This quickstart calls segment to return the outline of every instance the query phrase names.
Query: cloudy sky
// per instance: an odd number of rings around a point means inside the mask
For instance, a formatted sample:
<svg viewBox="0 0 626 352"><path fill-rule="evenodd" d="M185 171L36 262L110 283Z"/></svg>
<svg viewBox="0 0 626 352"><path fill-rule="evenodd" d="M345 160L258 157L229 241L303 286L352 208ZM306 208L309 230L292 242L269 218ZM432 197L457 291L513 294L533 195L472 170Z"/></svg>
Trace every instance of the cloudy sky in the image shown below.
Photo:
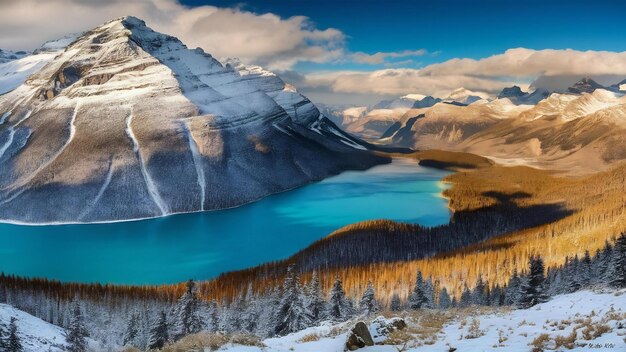
<svg viewBox="0 0 626 352"><path fill-rule="evenodd" d="M201 47L217 57L239 57L243 62L258 64L275 71L316 102L356 104L371 104L382 98L414 93L442 96L459 87L495 93L505 86L516 84L526 88L533 82L553 88L570 84L583 76L591 76L606 84L626 78L626 31L624 25L626 2L618 0L610 1L474 1L272 0L229 1L225 0L0 0L0 49L34 49L43 42L69 33L86 30L115 17L133 15L142 18L154 29L177 36L190 47Z"/></svg>

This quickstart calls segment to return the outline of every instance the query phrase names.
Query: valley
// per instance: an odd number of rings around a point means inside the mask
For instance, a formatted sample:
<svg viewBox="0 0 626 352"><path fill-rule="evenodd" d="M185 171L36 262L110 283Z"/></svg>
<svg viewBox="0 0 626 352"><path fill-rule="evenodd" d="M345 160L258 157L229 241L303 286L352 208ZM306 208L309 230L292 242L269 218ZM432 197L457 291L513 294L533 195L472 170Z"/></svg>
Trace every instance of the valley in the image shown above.
<svg viewBox="0 0 626 352"><path fill-rule="evenodd" d="M489 57L437 59L441 53L427 49L371 53L348 51L338 28L319 31L302 16L287 21L308 32L290 61L226 57L184 44L179 38L152 29L141 18L125 15L45 43L33 51L0 50L0 352L49 350L94 351L333 351L362 349L366 351L476 350L565 350L626 342L626 102L624 53L516 48ZM252 39L228 41L229 46L263 51L269 34L261 32ZM192 46L201 38L224 31L199 27L181 34ZM173 1L171 11L223 11L218 7L188 8ZM323 50L336 67L317 71L328 59L304 59ZM155 28L171 30L197 15L172 25L153 18ZM552 54L559 57L569 74L552 65ZM267 13L262 20L282 24L282 18ZM361 65L378 65L379 70L359 71ZM220 38L215 51L223 54L225 40ZM394 68L403 62L420 68ZM228 15L238 14L241 8L228 8ZM280 40L289 45L291 34Z"/></svg>

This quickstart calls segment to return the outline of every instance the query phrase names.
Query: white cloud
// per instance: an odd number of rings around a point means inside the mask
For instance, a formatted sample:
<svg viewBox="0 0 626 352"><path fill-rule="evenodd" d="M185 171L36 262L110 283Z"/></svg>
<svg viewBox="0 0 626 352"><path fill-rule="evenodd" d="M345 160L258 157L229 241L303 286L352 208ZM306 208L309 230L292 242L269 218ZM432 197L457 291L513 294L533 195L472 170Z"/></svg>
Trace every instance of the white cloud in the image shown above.
<svg viewBox="0 0 626 352"><path fill-rule="evenodd" d="M316 73L306 75L302 84L308 87L317 88L325 87L331 91L341 93L392 95L398 96L413 93L443 97L447 96L454 89L462 87L472 90L494 93L506 87L520 82L505 81L487 78L475 77L464 75L423 75L420 69L399 69L386 69L369 72L347 71Z"/></svg>
<svg viewBox="0 0 626 352"><path fill-rule="evenodd" d="M451 91L460 87L495 94L505 87L515 84L523 88L539 77L534 85L557 90L564 89L584 76L596 77L602 84L612 84L626 77L626 52L559 50L536 50L521 48L507 50L504 53L477 60L473 59L454 59L439 63L429 65L420 69L394 68L372 71L350 71L315 73L306 75L301 81L303 88L314 88L316 92L326 91L335 93L386 96L397 96L413 93L445 97Z"/></svg>
<svg viewBox="0 0 626 352"><path fill-rule="evenodd" d="M45 41L72 32L87 30L113 18L129 15L139 17L156 30L177 36L190 47L201 47L216 57L238 57L245 62L259 64L272 69L287 69L299 61L327 62L343 56L345 36L341 31L334 29L318 30L306 17L298 16L283 19L273 14L257 14L239 9L223 8L208 6L189 8L182 5L175 0L138 0L134 1L118 0L105 1L93 0L0 0L0 32L4 33L0 39L0 48L15 49L35 48Z"/></svg>
<svg viewBox="0 0 626 352"><path fill-rule="evenodd" d="M489 77L501 76L516 77L570 75L577 75L581 76L588 75L626 74L626 52L592 51L579 51L570 49L562 50L547 49L543 50L537 50L522 48L507 49L504 53L477 60L471 59L453 59L442 63L430 65L421 70L423 75L440 75L449 74Z"/></svg>
<svg viewBox="0 0 626 352"><path fill-rule="evenodd" d="M369 54L362 52L357 52L350 55L350 57L353 61L357 63L370 64L380 64L385 62L389 58L402 58L409 57L422 56L428 54L428 51L424 49L417 50L407 50L395 52L378 52L374 54Z"/></svg>

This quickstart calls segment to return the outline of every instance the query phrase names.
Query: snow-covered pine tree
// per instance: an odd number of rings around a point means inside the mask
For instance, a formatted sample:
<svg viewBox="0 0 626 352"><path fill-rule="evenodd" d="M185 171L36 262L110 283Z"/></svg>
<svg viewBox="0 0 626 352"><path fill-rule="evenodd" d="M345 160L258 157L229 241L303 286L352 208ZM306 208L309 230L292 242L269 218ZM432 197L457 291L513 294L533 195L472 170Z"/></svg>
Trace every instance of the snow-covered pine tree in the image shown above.
<svg viewBox="0 0 626 352"><path fill-rule="evenodd" d="M148 350L158 350L162 349L169 340L169 335L167 321L167 317L165 311L160 311L159 318L150 331L150 335L148 343Z"/></svg>
<svg viewBox="0 0 626 352"><path fill-rule="evenodd" d="M322 292L318 274L317 272L313 272L310 284L309 284L307 292L307 303L308 309L311 314L312 319L315 324L325 318L327 309L327 305L322 296Z"/></svg>
<svg viewBox="0 0 626 352"><path fill-rule="evenodd" d="M487 305L486 285L482 278L482 275L479 275L476 283L475 286L472 291L472 295L471 300L473 305L478 305L480 306Z"/></svg>
<svg viewBox="0 0 626 352"><path fill-rule="evenodd" d="M459 303L460 307L468 307L473 304L472 303L472 294L467 285L468 284L464 284L464 289L461 295L461 297Z"/></svg>
<svg viewBox="0 0 626 352"><path fill-rule="evenodd" d="M368 282L367 288L362 297L359 303L359 309L362 314L369 316L374 314L378 312L380 307L375 297L375 293L374 288L372 282Z"/></svg>
<svg viewBox="0 0 626 352"><path fill-rule="evenodd" d="M207 330L214 332L217 332L219 329L219 310L218 305L216 300L214 300L209 304L208 309L207 318L208 318L206 326L207 326Z"/></svg>
<svg viewBox="0 0 626 352"><path fill-rule="evenodd" d="M329 311L328 312L328 317L335 321L344 321L348 319L352 314L352 308L351 304L346 297L341 279L337 276L334 283L330 293L330 297L328 307Z"/></svg>
<svg viewBox="0 0 626 352"><path fill-rule="evenodd" d="M613 287L620 288L626 287L626 233L622 233L617 239L613 248L608 280L608 284Z"/></svg>
<svg viewBox="0 0 626 352"><path fill-rule="evenodd" d="M423 290L426 298L425 304L421 307L426 308L435 308L435 302L434 291L435 293L434 285L432 279L432 277L427 278L429 279L424 280Z"/></svg>
<svg viewBox="0 0 626 352"><path fill-rule="evenodd" d="M423 278L421 273L418 270L415 283L413 288L409 296L408 300L408 304L410 309L415 310L423 308L428 301L425 290L425 286Z"/></svg>
<svg viewBox="0 0 626 352"><path fill-rule="evenodd" d="M586 250L582 259L581 260L579 270L579 274L580 282L582 287L588 287L591 281L591 258L590 254L588 250Z"/></svg>
<svg viewBox="0 0 626 352"><path fill-rule="evenodd" d="M399 295L395 292L394 292L391 299L390 306L390 310L396 312L398 312L402 310L402 306L401 301Z"/></svg>
<svg viewBox="0 0 626 352"><path fill-rule="evenodd" d="M608 279L612 268L613 249L611 244L607 240L601 253L601 258L597 265L598 274L595 278L597 283L605 283L609 281Z"/></svg>
<svg viewBox="0 0 626 352"><path fill-rule="evenodd" d="M301 292L299 275L297 274L294 266L290 265L287 270L287 274L284 281L282 299L280 304L280 308L277 313L277 323L275 333L282 336L304 329L312 325L312 321L311 316L307 309Z"/></svg>
<svg viewBox="0 0 626 352"><path fill-rule="evenodd" d="M451 300L446 288L444 287L443 287L440 292L439 297L439 308L443 309L447 309L451 307Z"/></svg>
<svg viewBox="0 0 626 352"><path fill-rule="evenodd" d="M545 290L544 283L545 279L544 274L544 264L542 258L538 256L532 256L529 261L529 270L528 277L524 281L520 287L520 298L518 303L518 307L525 309L546 301L547 297Z"/></svg>
<svg viewBox="0 0 626 352"><path fill-rule="evenodd" d="M565 292L570 293L578 291L582 287L581 282L580 272L579 270L580 264L577 254L573 259L568 261L566 257L565 272L566 285Z"/></svg>
<svg viewBox="0 0 626 352"><path fill-rule="evenodd" d="M123 346L133 346L138 347L136 341L139 334L139 315L136 311L132 311L130 315L126 328L123 339Z"/></svg>
<svg viewBox="0 0 626 352"><path fill-rule="evenodd" d="M177 340L187 335L197 333L202 330L202 322L199 313L200 303L195 293L195 284L193 280L189 280L186 285L186 289L183 295L179 299L177 303L176 310L175 334L174 338Z"/></svg>
<svg viewBox="0 0 626 352"><path fill-rule="evenodd" d="M514 269L513 273L505 290L504 297L504 305L510 306L511 305L517 305L519 298L520 291L521 279L518 274L516 269Z"/></svg>
<svg viewBox="0 0 626 352"><path fill-rule="evenodd" d="M8 330L8 338L6 342L5 341L5 346L3 351L10 352L22 352L23 348L18 333L17 324L17 320L15 317L11 317L9 326Z"/></svg>
<svg viewBox="0 0 626 352"><path fill-rule="evenodd" d="M6 326L0 320L0 351L4 351L4 348L6 348L6 342L8 338L8 331Z"/></svg>
<svg viewBox="0 0 626 352"><path fill-rule="evenodd" d="M67 352L83 352L87 351L88 344L86 339L89 335L89 334L84 324L84 319L79 301L76 299L72 305L72 314L70 324L68 328L68 332L66 336L67 348Z"/></svg>
<svg viewBox="0 0 626 352"><path fill-rule="evenodd" d="M261 312L259 319L259 322L257 330L257 335L265 337L275 336L275 333L277 312L280 307L281 299L281 291L278 287L274 287L265 295L264 302L264 308Z"/></svg>
<svg viewBox="0 0 626 352"><path fill-rule="evenodd" d="M492 290L491 289L489 303L492 306L496 306L494 307L501 306L503 303L503 292L499 284L496 284Z"/></svg>
<svg viewBox="0 0 626 352"><path fill-rule="evenodd" d="M262 309L259 305L257 298L253 290L251 282L249 283L244 300L242 310L243 311L242 318L242 330L250 333L254 333L257 329L258 323L258 319L260 315Z"/></svg>

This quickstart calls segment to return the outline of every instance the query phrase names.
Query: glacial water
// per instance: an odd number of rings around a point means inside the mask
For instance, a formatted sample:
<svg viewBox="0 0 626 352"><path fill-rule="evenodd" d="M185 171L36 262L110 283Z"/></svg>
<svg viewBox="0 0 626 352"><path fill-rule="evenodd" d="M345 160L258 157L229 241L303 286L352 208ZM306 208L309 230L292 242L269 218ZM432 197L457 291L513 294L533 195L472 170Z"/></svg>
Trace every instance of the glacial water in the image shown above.
<svg viewBox="0 0 626 352"><path fill-rule="evenodd" d="M0 223L0 271L21 276L50 278L65 281L129 284L155 284L172 283L190 279L208 279L227 271L239 269L287 257L342 226L359 221L384 218L430 226L447 223L450 215L446 200L440 196L445 186L440 180L447 172L418 166L414 161L398 159L391 163L360 172L351 171L290 191L270 196L250 204L229 210L175 215L157 219L105 224L29 226Z"/></svg>

